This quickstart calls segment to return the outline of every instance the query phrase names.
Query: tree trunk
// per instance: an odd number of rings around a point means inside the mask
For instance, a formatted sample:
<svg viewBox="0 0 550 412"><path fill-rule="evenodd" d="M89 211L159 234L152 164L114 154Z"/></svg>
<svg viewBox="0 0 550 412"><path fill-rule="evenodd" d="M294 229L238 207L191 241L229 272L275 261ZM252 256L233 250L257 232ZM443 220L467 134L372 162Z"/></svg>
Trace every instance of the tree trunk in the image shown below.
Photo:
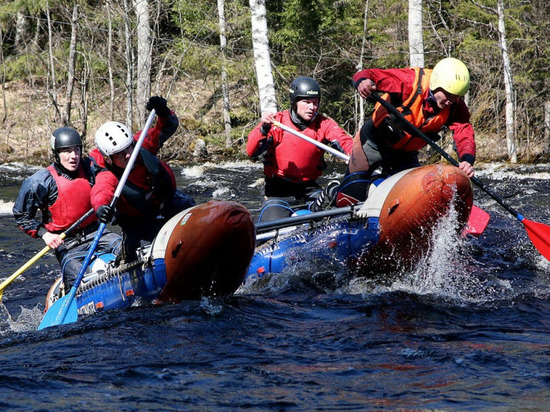
<svg viewBox="0 0 550 412"><path fill-rule="evenodd" d="M515 135L514 120L514 91L513 78L511 68L510 59L508 51L506 35L504 9L503 0L498 0L497 5L499 36L500 45L503 61L506 102L505 116L506 130L506 139L509 158L512 163L517 163L517 151Z"/></svg>
<svg viewBox="0 0 550 412"><path fill-rule="evenodd" d="M546 101L544 104L544 152L549 154L550 150L550 101Z"/></svg>
<svg viewBox="0 0 550 412"><path fill-rule="evenodd" d="M110 118L114 120L114 107L115 91L113 71L113 60L112 56L113 40L112 20L111 9L111 0L107 0L106 4L108 20L107 58L107 62L109 83L110 97L109 104L109 108Z"/></svg>
<svg viewBox="0 0 550 412"><path fill-rule="evenodd" d="M148 0L134 0L134 4L137 20L137 72L136 99L138 118L140 123L147 119L145 106L150 96L151 90L151 84L150 80L152 53L151 48L151 44L149 8Z"/></svg>
<svg viewBox="0 0 550 412"><path fill-rule="evenodd" d="M277 106L270 56L266 15L265 0L249 0L251 15L252 38L255 64L256 74L260 100L260 107L262 114L266 112L277 112Z"/></svg>
<svg viewBox="0 0 550 412"><path fill-rule="evenodd" d="M220 35L220 46L222 58L221 72L222 88L222 97L223 115L225 135L225 147L229 149L232 145L231 130L230 105L227 76L226 61L226 47L227 43L226 38L226 30L225 13L224 9L225 5L225 0L218 0L218 11Z"/></svg>
<svg viewBox="0 0 550 412"><path fill-rule="evenodd" d="M29 22L27 15L28 13L26 9L18 10L16 14L15 33L15 38L14 42L15 48L19 53L23 52L25 50L30 27Z"/></svg>
<svg viewBox="0 0 550 412"><path fill-rule="evenodd" d="M1 124L5 124L7 117L7 104L5 91L6 73L6 69L4 63L4 55L3 32L1 24L0 27L0 66L2 69L1 75L2 98L2 104L4 113L2 117ZM8 134L5 135L8 136Z"/></svg>
<svg viewBox="0 0 550 412"><path fill-rule="evenodd" d="M53 39L50 11L49 7L49 3L47 0L46 5L46 11L48 34L49 60L51 80L51 84L50 95L51 96L53 105L56 110L57 116L60 116L59 108L58 104L56 84L56 72L54 64Z"/></svg>
<svg viewBox="0 0 550 412"><path fill-rule="evenodd" d="M129 8L128 0L124 0L124 10L125 12L123 17L124 21L125 35L125 45L126 61L127 71L126 75L127 103L126 124L132 131L133 127L133 81L134 73L133 68L134 66L133 51L131 43L131 36L129 19L128 17L130 12Z"/></svg>
<svg viewBox="0 0 550 412"><path fill-rule="evenodd" d="M69 126L71 122L71 116L72 100L74 88L75 78L76 51L77 43L77 31L78 9L78 4L75 2L71 23L71 35L68 65L68 74L66 96L66 101L65 108L62 119L64 126Z"/></svg>
<svg viewBox="0 0 550 412"><path fill-rule="evenodd" d="M422 14L422 0L409 0L408 30L410 62L411 67L424 67L424 54L423 37Z"/></svg>
<svg viewBox="0 0 550 412"><path fill-rule="evenodd" d="M369 4L369 0L366 0L363 18L363 33L361 49L359 60L357 67L357 71L363 70L363 61L365 53L367 37L367 28ZM355 98L356 114L355 131L358 132L362 126L364 122L364 99L355 90L354 97Z"/></svg>

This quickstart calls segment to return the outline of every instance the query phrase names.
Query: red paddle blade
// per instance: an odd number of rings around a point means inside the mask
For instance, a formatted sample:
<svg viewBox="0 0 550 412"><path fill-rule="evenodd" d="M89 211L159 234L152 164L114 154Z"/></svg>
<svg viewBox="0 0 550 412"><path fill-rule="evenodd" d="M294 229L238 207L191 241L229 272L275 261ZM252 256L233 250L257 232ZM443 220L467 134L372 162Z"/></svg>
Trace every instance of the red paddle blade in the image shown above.
<svg viewBox="0 0 550 412"><path fill-rule="evenodd" d="M477 237L481 235L484 231L488 224L490 219L490 215L486 212L473 204L470 214L466 227L462 235L471 235Z"/></svg>
<svg viewBox="0 0 550 412"><path fill-rule="evenodd" d="M533 244L544 257L550 261L550 226L540 223L532 221L527 219L520 220L524 225L526 229L530 239Z"/></svg>

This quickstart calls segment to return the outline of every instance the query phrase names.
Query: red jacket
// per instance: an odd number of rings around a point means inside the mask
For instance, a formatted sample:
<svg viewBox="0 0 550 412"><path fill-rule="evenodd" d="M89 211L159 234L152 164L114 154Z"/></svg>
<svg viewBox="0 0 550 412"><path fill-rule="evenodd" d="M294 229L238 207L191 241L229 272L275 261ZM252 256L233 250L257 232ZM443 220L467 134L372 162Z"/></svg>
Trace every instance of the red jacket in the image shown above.
<svg viewBox="0 0 550 412"><path fill-rule="evenodd" d="M170 167L155 156L165 140L176 130L168 122L174 122L177 128L177 119L173 114L167 118L158 117L155 126L149 130L135 163L116 206L117 212L126 217L147 218L153 218L159 213L163 203L169 200L173 197L176 187L176 182L174 174ZM124 170L111 165L106 165L103 156L96 147L89 155L102 170L97 174L95 183L91 191L91 203L95 211L101 206L110 204ZM140 131L133 136L135 141L139 140ZM172 130L172 133L166 133Z"/></svg>
<svg viewBox="0 0 550 412"><path fill-rule="evenodd" d="M267 137L261 133L262 122L249 133L246 149L248 155L252 157L257 154L266 138L271 142L268 146L264 161L264 174L268 177L278 176L294 183L313 181L321 176L323 168L323 160L324 150L294 135L275 126L271 127ZM292 128L299 132L324 144L337 142L348 155L352 152L353 139L333 120L319 114L306 129L300 130L291 122L289 109L276 114L274 119Z"/></svg>
<svg viewBox="0 0 550 412"><path fill-rule="evenodd" d="M391 98L391 103L395 106L401 105L413 92L413 86L415 82L416 74L415 69L410 68L406 69L367 69L357 72L353 77L354 85L357 87L362 80L369 79L373 81L379 93L389 93ZM472 165L475 160L476 150L474 129L470 121L470 115L467 107L462 98L454 104L450 106L450 113L446 124L453 133L453 138L455 142L460 161L467 161ZM423 101L423 112L425 117L429 118L435 115L440 111L432 97L430 98L431 93L425 93L420 97Z"/></svg>
<svg viewBox="0 0 550 412"><path fill-rule="evenodd" d="M51 174L55 181L58 191L58 195L56 200L49 208L51 216L51 220L43 226L50 232L58 233L68 228L82 216L89 211L91 207L90 198L91 187L82 167L78 168L78 177L74 179L70 180L59 174L52 164L47 169ZM98 220L96 215L92 215L83 222L79 227L83 228Z"/></svg>

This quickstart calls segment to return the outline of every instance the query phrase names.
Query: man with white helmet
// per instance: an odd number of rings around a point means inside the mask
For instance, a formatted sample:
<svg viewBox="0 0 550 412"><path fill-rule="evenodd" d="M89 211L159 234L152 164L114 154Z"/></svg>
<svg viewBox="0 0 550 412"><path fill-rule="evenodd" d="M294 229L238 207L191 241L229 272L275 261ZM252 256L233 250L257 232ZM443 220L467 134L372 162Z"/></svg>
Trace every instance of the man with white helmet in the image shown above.
<svg viewBox="0 0 550 412"><path fill-rule="evenodd" d="M134 135L126 125L113 121L104 124L95 132L95 143L97 147L90 153L100 170L96 177L96 183L91 192L91 202L101 222L110 223L112 220L122 228L124 241L123 257L126 262L136 258L136 249L152 241L164 223L177 213L196 204L191 197L177 190L174 174L170 167L156 156L165 141L173 135L180 123L174 112L169 109L164 98L156 96L150 98L146 106L147 110L155 109L157 116L156 124L148 132L114 210L110 206L115 190L132 154L135 143L140 135L140 131Z"/></svg>
<svg viewBox="0 0 550 412"><path fill-rule="evenodd" d="M446 127L452 132L459 160L459 167L471 178L474 174L474 165L476 151L474 130L470 120L470 114L462 97L469 91L470 81L469 71L462 61L452 58L445 58L437 63L433 70L418 68L396 69L367 69L357 72L353 78L354 84L362 98L368 98L373 91L377 91L403 114L407 120L435 141L441 137L437 134ZM354 145L349 165L349 172L371 172L381 165L384 172L393 173L412 167L419 166L418 151L427 144L421 137L411 135L400 127L399 121L387 112L383 106L377 103L372 118L366 122L354 138Z"/></svg>
<svg viewBox="0 0 550 412"><path fill-rule="evenodd" d="M66 289L79 272L82 262L99 226L97 217L93 214L82 223L73 233L69 233L65 239L60 235L92 208L90 197L91 187L94 183L94 169L90 158L82 156L82 140L80 134L72 127L62 127L53 131L50 140L54 161L50 166L35 173L24 181L13 207L13 214L19 227L33 238L41 237L46 245L53 249L57 258L61 265L64 284ZM96 249L96 254L111 252L120 246L121 236L105 230ZM40 210L40 219L36 217Z"/></svg>

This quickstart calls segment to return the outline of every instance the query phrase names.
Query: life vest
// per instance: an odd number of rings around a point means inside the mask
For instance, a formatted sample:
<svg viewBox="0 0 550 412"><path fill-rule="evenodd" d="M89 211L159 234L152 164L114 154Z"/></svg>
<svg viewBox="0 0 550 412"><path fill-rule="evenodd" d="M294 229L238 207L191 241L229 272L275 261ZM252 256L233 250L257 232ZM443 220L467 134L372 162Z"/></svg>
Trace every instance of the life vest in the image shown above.
<svg viewBox="0 0 550 412"><path fill-rule="evenodd" d="M56 200L49 208L51 219L48 223L44 225L47 230L51 232L59 232L68 228L92 208L90 197L91 186L89 181L84 172L81 166L78 170L78 177L71 180L58 174L54 166L50 165L47 169L54 179L57 186L58 195ZM93 214L78 227L84 228L97 220L97 216Z"/></svg>
<svg viewBox="0 0 550 412"><path fill-rule="evenodd" d="M140 148L140 156L143 163L135 165L122 191L121 196L120 203L117 207L125 213L131 216L138 217L150 217L159 213L165 201L172 198L176 189L176 183L174 174L168 165L167 165L146 149Z"/></svg>
<svg viewBox="0 0 550 412"><path fill-rule="evenodd" d="M449 117L450 111L450 106L447 106L432 117L426 118L423 108L426 98L429 92L429 85L432 69L414 68L416 74L413 86L413 93L405 99L401 105L395 108L403 114L403 117L424 133L438 133L446 123ZM416 151L428 144L421 137L413 136L404 130L399 126L400 120L388 114L387 110L380 103L376 103L372 118L375 127L378 128L384 123L392 130L392 137L387 141L394 150ZM385 93L382 98L389 100L389 94Z"/></svg>

